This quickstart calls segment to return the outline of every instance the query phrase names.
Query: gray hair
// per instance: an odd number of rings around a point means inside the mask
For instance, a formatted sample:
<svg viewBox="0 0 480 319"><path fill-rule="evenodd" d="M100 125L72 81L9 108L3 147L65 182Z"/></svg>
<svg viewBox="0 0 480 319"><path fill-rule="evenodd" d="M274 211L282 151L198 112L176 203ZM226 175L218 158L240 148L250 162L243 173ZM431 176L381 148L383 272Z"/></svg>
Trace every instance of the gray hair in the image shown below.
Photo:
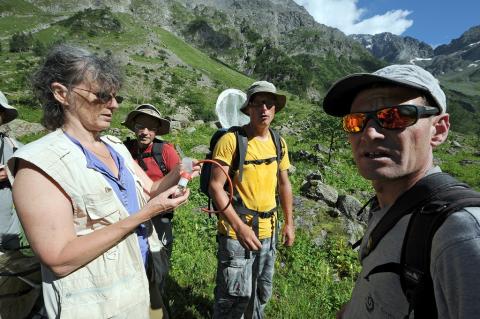
<svg viewBox="0 0 480 319"><path fill-rule="evenodd" d="M118 91L122 84L122 75L120 69L110 55L101 57L82 48L66 45L59 45L52 48L39 68L33 75L31 81L34 94L39 100L42 105L44 111L42 123L47 129L53 130L62 126L65 120L64 115L64 108L54 97L51 87L52 83L57 82L63 84L69 89L78 84L86 80L96 82L106 91Z"/></svg>

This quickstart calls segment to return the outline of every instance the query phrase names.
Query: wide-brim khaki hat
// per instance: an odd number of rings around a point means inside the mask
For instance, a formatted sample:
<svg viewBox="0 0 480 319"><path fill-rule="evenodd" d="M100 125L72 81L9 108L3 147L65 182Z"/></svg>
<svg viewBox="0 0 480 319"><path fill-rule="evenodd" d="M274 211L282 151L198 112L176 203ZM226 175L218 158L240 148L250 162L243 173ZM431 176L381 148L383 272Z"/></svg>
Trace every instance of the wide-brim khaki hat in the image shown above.
<svg viewBox="0 0 480 319"><path fill-rule="evenodd" d="M270 93L275 96L277 101L277 105L275 105L275 114L281 110L285 107L286 103L286 95L278 94L275 86L271 83L267 81L257 81L252 84L248 89L246 93L248 97L240 109L243 113L248 115L246 109L253 95L257 93Z"/></svg>
<svg viewBox="0 0 480 319"><path fill-rule="evenodd" d="M4 114L2 124L5 124L15 119L18 115L18 113L17 109L12 106L8 104L8 101L4 94L0 91L0 107L1 107Z"/></svg>
<svg viewBox="0 0 480 319"><path fill-rule="evenodd" d="M154 118L158 121L157 131L156 134L161 135L168 134L170 131L170 121L162 117L160 113L153 105L149 104L141 104L128 114L125 120L122 124L131 130L135 132L135 118L141 114L150 116Z"/></svg>

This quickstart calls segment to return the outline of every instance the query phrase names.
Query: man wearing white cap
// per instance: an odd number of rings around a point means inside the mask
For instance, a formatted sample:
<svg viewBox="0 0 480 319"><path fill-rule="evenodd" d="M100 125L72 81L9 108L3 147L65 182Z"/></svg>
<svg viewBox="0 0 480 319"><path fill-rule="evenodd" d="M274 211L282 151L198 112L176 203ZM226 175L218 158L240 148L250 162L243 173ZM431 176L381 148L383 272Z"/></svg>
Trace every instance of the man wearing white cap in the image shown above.
<svg viewBox="0 0 480 319"><path fill-rule="evenodd" d="M343 118L343 128L347 133L357 168L362 176L371 181L376 194L372 201L367 229L361 242L359 252L362 268L350 300L337 314L338 318L476 318L480 312L480 277L478 271L480 264L480 195L442 171L433 162L433 149L446 141L450 126L445 95L438 82L429 72L415 65L392 65L371 73L354 74L339 80L327 92L323 104L326 113Z"/></svg>
<svg viewBox="0 0 480 319"><path fill-rule="evenodd" d="M235 201L219 215L218 228L218 249L217 256L218 260L213 318L263 318L264 309L271 296L275 257L277 207L276 196L277 184L280 201L284 216L284 225L281 232L283 245L288 246L293 245L295 235L293 222L292 191L288 176L288 169L290 165L286 143L270 127L276 113L285 107L287 96L278 94L274 85L266 81L259 81L252 84L247 91L247 98L240 110L250 117L250 122L241 128L238 134L242 135L246 149L243 165L235 169L235 160L239 158L240 143L236 143L236 133L228 132L220 138L213 152L213 158L222 164L224 171L234 170L233 180ZM228 201L228 196L224 189L226 178L220 167L213 167L210 183L210 193L216 207L225 207Z"/></svg>
<svg viewBox="0 0 480 319"><path fill-rule="evenodd" d="M8 180L5 166L8 160L12 157L13 153L21 144L14 139L1 132L0 133L0 252L5 249L15 249L19 247L18 232L19 234L19 222L13 205L11 187L9 180ZM14 107L9 105L4 93L0 92L0 125L6 124L14 119L18 116L18 112Z"/></svg>

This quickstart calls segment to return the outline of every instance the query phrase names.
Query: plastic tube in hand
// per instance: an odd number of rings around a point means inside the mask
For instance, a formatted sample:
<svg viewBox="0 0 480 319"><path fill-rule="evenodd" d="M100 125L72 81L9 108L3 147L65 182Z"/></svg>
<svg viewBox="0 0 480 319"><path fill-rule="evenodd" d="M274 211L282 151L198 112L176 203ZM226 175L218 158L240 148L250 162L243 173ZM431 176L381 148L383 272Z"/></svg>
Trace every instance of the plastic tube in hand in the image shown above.
<svg viewBox="0 0 480 319"><path fill-rule="evenodd" d="M182 160L182 164L183 170L180 176L180 178L177 185L177 190L175 193L175 197L177 197L181 195L185 190L189 181L192 179L191 175L193 171L193 166L192 159L188 157L184 157Z"/></svg>

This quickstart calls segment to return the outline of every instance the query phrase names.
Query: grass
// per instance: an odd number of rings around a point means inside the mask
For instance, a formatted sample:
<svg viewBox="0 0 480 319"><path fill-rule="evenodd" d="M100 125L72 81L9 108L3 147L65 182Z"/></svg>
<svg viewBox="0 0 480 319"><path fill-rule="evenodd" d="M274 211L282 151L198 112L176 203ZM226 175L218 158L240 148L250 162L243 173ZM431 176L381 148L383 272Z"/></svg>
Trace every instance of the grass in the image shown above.
<svg viewBox="0 0 480 319"><path fill-rule="evenodd" d="M354 252L349 249L344 241L330 241L326 245L332 253L327 253L327 249L318 247L312 244L309 235L298 231L295 244L292 248L278 247L275 269L273 295L266 309L266 318L332 318L335 312L349 297L358 268ZM216 228L216 218L199 212L199 207L206 205L206 198L195 192L193 192L188 204L175 211L174 228L175 239L170 279L167 285L170 298L169 303L173 318L211 318L213 306L213 291L215 284L216 260L216 244L215 240ZM198 186L198 181L194 181L190 189L195 190ZM340 270L347 274L341 277L338 274ZM346 271L340 268L347 267Z"/></svg>
<svg viewBox="0 0 480 319"><path fill-rule="evenodd" d="M5 13L9 13L13 15L28 15L37 14L41 13L41 10L40 10L35 6L31 4L26 1L20 0L2 0L2 2L0 2L0 12Z"/></svg>
<svg viewBox="0 0 480 319"><path fill-rule="evenodd" d="M33 22L31 16L20 17L16 16L5 16L0 18L0 30L2 30L2 37L6 37L16 32L28 31L34 26L38 24L40 21L35 18ZM48 22L48 19L44 20Z"/></svg>
<svg viewBox="0 0 480 319"><path fill-rule="evenodd" d="M480 181L478 177L480 174L480 155L478 152L478 147L480 144L480 138L472 136L467 136L457 133L452 133L449 137L448 141L442 145L434 152L434 156L440 161L440 166L442 170L451 174L460 180L467 183L476 190L480 191ZM459 146L455 146L453 142L459 142Z"/></svg>

